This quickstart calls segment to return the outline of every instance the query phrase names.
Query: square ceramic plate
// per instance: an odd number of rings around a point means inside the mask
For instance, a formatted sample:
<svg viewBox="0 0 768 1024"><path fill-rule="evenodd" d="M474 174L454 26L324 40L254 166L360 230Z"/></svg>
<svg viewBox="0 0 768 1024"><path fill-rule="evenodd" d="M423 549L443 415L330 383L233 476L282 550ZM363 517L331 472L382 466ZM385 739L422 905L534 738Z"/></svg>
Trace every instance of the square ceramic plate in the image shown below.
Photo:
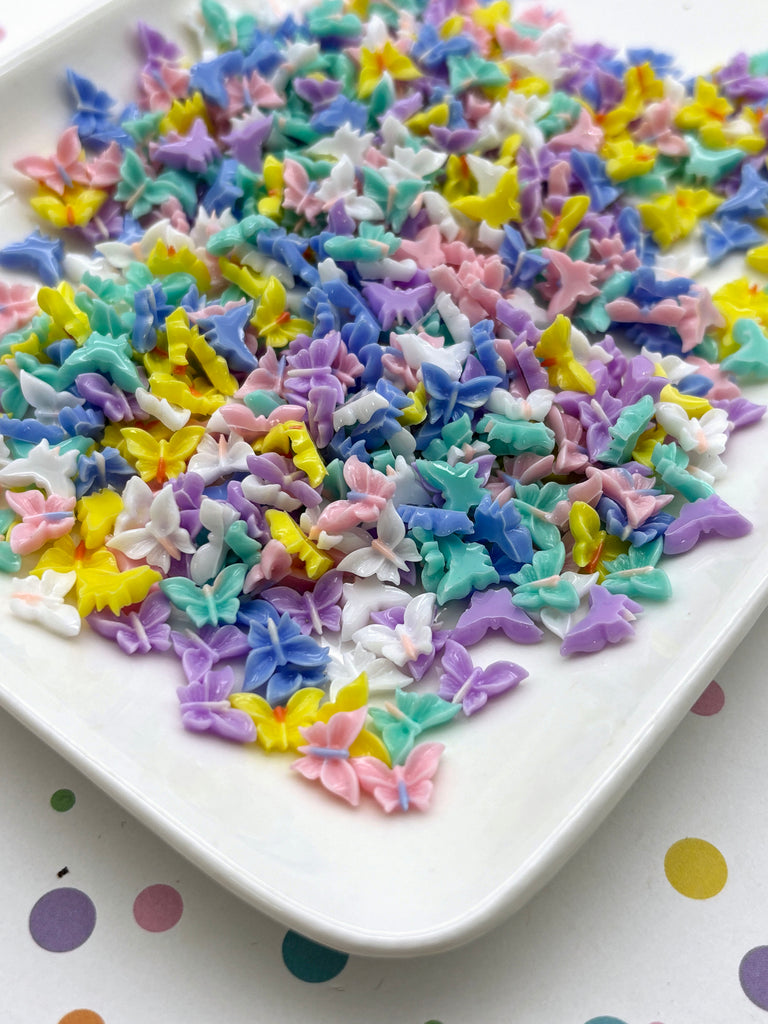
<svg viewBox="0 0 768 1024"><path fill-rule="evenodd" d="M514 649L498 644L483 651L486 660L510 656L528 668L529 678L519 691L440 737L448 742L430 813L386 817L369 803L356 812L320 792L286 768L290 760L187 734L180 728L175 691L181 679L174 657L128 658L87 630L77 641L62 641L4 614L0 619L0 699L6 708L196 865L260 910L331 946L364 954L409 955L447 949L482 933L516 910L562 865L626 790L759 615L768 593L768 489L766 426L756 426L733 437L722 495L756 524L752 535L734 542L708 541L668 565L676 596L668 606L646 609L632 642L590 658L560 659L555 642ZM0 71L0 167L9 189L19 185L10 168L13 159L28 152L49 152L67 117L62 72L69 65L127 101L138 57L131 30L139 17L169 31L188 9L185 4L110 3ZM642 39L619 3L605 13L588 4L564 3L581 39L672 48L680 42L688 68L701 71L750 42L749 0L731 5L728 26L718 23L713 5L645 3ZM21 237L31 229L28 217L12 195L0 205L2 241ZM765 386L749 393L756 402L768 399ZM1 582L0 603L6 598L8 581Z"/></svg>

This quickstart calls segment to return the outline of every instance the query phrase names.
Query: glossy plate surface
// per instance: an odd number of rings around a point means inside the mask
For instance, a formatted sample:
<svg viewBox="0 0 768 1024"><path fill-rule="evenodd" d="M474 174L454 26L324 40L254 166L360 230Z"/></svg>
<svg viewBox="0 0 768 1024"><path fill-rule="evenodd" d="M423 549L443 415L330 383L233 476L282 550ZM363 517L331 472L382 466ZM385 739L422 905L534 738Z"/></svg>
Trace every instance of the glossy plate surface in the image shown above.
<svg viewBox="0 0 768 1024"><path fill-rule="evenodd" d="M731 442L721 495L756 524L752 535L734 542L709 541L667 565L675 593L668 607L646 609L633 642L593 657L563 661L553 641L528 648L488 645L482 659L513 658L529 670L528 682L481 715L433 735L447 744L430 813L386 817L368 803L355 813L288 771L291 755L273 757L184 733L179 724L175 687L182 681L175 657L130 658L86 630L75 642L60 640L4 614L0 618L0 700L4 706L189 859L256 908L333 947L377 955L407 955L450 948L480 934L518 908L565 862L636 777L753 623L768 597L768 488L766 426L741 431ZM131 30L139 17L170 31L189 5L165 4L159 17L151 3L111 3L0 72L3 131L0 140L0 237L4 242L28 233L31 223L10 191L20 183L10 170L12 159L30 152L49 152L67 117L62 72L69 65L126 99L138 59ZM671 47L677 39L690 69L701 70L751 42L748 22L734 18L724 32L713 32L714 8L645 4L645 38L614 11L606 24L589 4L565 3L581 38ZM768 387L749 390L752 400L766 401ZM5 606L9 581L1 580L0 607Z"/></svg>

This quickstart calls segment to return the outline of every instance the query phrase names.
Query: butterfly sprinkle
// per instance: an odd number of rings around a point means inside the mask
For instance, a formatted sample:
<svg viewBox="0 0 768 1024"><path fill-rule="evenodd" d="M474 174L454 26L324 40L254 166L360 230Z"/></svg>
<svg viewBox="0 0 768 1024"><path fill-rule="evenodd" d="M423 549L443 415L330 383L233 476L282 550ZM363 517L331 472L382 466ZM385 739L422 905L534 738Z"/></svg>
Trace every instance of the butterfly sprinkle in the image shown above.
<svg viewBox="0 0 768 1024"><path fill-rule="evenodd" d="M488 646L547 645L569 660L644 638L644 608L672 599L675 556L747 535L750 521L717 493L733 433L756 426L765 412L740 386L768 379L768 294L746 276L709 292L698 271L740 253L757 272L768 267L766 139L758 130L768 92L742 55L710 76L687 80L659 56L631 50L598 64L559 16L466 0L459 16L435 0L361 16L358 4L327 3L268 27L205 0L198 23L199 54L190 56L148 25L139 25L138 103L128 105L72 68L66 72L71 117L40 155L20 156L13 165L44 228L0 248L0 269L27 279L0 282L0 570L11 574L11 613L70 640L88 627L129 654L177 659L180 727L275 754L298 750L292 769L353 807L368 797L387 814L427 810L447 737L481 710L513 723L518 692L538 681L513 659L488 661ZM675 249L679 239L702 245L690 260Z"/></svg>

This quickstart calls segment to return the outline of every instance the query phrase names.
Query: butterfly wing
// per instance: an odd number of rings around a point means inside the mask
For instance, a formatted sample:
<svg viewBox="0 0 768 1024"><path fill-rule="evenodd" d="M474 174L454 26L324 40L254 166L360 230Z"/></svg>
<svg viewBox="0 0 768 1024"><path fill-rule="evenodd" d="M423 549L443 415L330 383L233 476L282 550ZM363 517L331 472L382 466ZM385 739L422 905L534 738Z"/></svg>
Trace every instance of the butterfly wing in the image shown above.
<svg viewBox="0 0 768 1024"><path fill-rule="evenodd" d="M433 790L432 780L436 772L440 758L445 748L443 744L434 742L426 742L419 745L412 750L408 757L402 770L402 774L407 793L408 804L422 811L427 811Z"/></svg>

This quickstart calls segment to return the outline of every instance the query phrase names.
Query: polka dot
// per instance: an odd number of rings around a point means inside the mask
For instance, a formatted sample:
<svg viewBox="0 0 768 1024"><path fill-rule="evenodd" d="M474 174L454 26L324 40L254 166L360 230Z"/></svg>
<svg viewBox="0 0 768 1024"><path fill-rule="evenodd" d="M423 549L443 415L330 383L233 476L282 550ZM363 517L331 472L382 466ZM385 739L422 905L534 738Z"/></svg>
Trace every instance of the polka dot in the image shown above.
<svg viewBox="0 0 768 1024"><path fill-rule="evenodd" d="M285 935L282 946L282 956L286 967L294 976L305 982L316 983L327 981L337 976L347 963L348 955L321 945L293 931L289 931Z"/></svg>
<svg viewBox="0 0 768 1024"><path fill-rule="evenodd" d="M673 844L667 851L664 862L664 868L666 876L671 885L682 895L695 899L706 899L717 895L725 885L727 878L727 865L723 856L717 848L707 841L697 838L685 838Z"/></svg>
<svg viewBox="0 0 768 1024"><path fill-rule="evenodd" d="M584 1024L624 1024L626 1023L622 1020L613 1016L601 1016L592 1018Z"/></svg>
<svg viewBox="0 0 768 1024"><path fill-rule="evenodd" d="M133 914L138 925L146 931L157 933L169 930L175 926L181 918L183 911L183 901L181 895L174 887L164 884L156 884L147 887L138 894L133 905Z"/></svg>
<svg viewBox="0 0 768 1024"><path fill-rule="evenodd" d="M76 1009L68 1013L58 1021L58 1024L105 1024L104 1019L97 1013L91 1010L85 1009Z"/></svg>
<svg viewBox="0 0 768 1024"><path fill-rule="evenodd" d="M65 812L70 810L74 805L76 801L75 793L68 789L59 789L50 797L50 804L53 809L59 812Z"/></svg>
<svg viewBox="0 0 768 1024"><path fill-rule="evenodd" d="M700 716L713 716L723 709L725 701L725 694L718 682L713 679L699 698L691 708L692 712Z"/></svg>
<svg viewBox="0 0 768 1024"><path fill-rule="evenodd" d="M95 905L87 895L78 889L65 887L49 891L36 902L29 916L29 928L33 939L40 947L53 952L64 952L76 949L88 939L94 930L96 919Z"/></svg>
<svg viewBox="0 0 768 1024"><path fill-rule="evenodd" d="M749 999L761 1009L768 1010L768 946L760 946L752 949L742 958L739 969L739 978L742 988Z"/></svg>

